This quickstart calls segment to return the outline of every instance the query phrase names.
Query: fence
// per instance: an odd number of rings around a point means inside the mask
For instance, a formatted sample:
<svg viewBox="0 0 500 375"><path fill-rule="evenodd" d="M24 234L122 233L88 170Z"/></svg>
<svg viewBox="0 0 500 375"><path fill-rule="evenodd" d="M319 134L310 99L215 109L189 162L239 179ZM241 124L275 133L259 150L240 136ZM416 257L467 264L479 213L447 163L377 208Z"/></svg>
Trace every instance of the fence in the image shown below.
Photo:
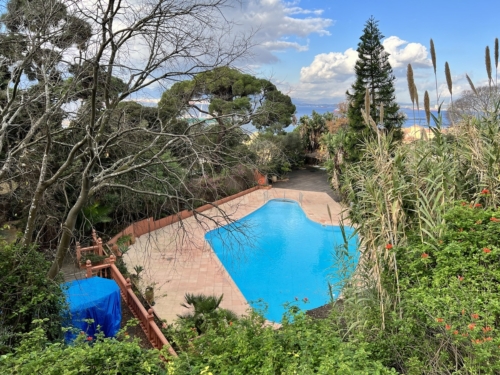
<svg viewBox="0 0 500 375"><path fill-rule="evenodd" d="M133 314L139 320L140 325L153 347L157 349L161 349L167 345L169 353L173 356L178 356L155 322L153 309L146 310L135 294L132 289L130 279L125 279L114 263L116 259L114 255L112 255L104 260L104 264L93 267L89 259L86 263L86 274L87 278L94 276L108 277L114 280L119 286L121 294L127 305Z"/></svg>
<svg viewBox="0 0 500 375"><path fill-rule="evenodd" d="M80 268L85 268L85 265L81 265L81 260L82 256L84 256L88 254L95 254L100 256L104 256L103 244L101 239L97 237L95 230L93 228L92 233L92 237L93 245L89 247L82 248L79 242L76 243L76 251L77 261Z"/></svg>

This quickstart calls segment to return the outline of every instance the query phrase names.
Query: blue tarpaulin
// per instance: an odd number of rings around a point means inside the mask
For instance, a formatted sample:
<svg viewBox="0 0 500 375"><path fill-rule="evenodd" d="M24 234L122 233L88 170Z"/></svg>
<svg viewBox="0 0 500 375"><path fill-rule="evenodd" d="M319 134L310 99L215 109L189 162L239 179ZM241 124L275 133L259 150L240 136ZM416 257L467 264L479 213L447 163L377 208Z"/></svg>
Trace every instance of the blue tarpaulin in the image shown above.
<svg viewBox="0 0 500 375"><path fill-rule="evenodd" d="M67 318L65 326L77 328L85 333L88 337L93 337L98 330L98 325L100 330L107 337L114 337L120 328L121 318L121 308L120 291L118 286L114 280L96 277L86 279L73 281L62 284L65 292L70 314ZM67 342L71 342L75 337L75 333L71 332L67 332L65 338ZM94 322L90 324L84 321L91 318Z"/></svg>

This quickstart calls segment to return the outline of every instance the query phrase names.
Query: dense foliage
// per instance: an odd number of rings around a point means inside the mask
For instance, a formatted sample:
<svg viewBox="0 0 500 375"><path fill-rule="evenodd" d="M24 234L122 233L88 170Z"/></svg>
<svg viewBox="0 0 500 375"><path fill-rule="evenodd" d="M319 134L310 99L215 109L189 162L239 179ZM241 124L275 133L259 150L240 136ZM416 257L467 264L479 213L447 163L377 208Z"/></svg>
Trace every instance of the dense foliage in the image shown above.
<svg viewBox="0 0 500 375"><path fill-rule="evenodd" d="M282 328L277 329L267 325L262 317L255 313L235 321L226 321L222 324L210 326L206 332L200 336L188 327L181 326L176 336L178 343L184 343L184 349L172 363L172 373L177 375L188 374L331 374L391 374L395 372L386 368L379 362L372 359L365 343L357 342L344 342L331 320L314 320L299 310L297 306L290 306L290 312L284 316Z"/></svg>
<svg viewBox="0 0 500 375"><path fill-rule="evenodd" d="M44 331L48 338L53 340L61 337L61 313L65 305L63 293L58 283L59 280L51 280L45 277L50 264L34 246L25 247L0 241L0 353L9 351L20 342L20 334L31 331L34 327L32 320L46 318L47 322L43 325Z"/></svg>
<svg viewBox="0 0 500 375"><path fill-rule="evenodd" d="M41 326L32 331L24 335L22 342L16 349L14 353L8 354L0 357L0 372L7 374L29 375L34 374L48 375L65 374L155 374L166 374L165 365L159 358L159 352L155 350L144 350L139 345L137 339L133 340L129 338L127 333L123 330L118 333L117 338L104 338L101 333L94 337L88 337L83 331L70 347L59 342L54 343L48 341Z"/></svg>

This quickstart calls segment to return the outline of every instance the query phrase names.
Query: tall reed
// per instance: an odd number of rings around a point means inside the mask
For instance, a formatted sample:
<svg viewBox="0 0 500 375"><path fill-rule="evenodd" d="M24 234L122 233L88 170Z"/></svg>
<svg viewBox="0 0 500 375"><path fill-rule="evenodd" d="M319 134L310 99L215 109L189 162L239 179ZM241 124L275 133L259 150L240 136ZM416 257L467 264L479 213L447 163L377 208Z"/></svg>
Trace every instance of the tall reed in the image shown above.
<svg viewBox="0 0 500 375"><path fill-rule="evenodd" d="M407 69L407 81L410 97L412 104L413 110L414 124L415 122L415 88L414 90L415 85L413 71L411 64L408 64Z"/></svg>
<svg viewBox="0 0 500 375"><path fill-rule="evenodd" d="M450 100L450 105L453 113L453 100L452 81L451 74L448 62L445 62L445 74L447 85L450 95L451 99ZM451 116L452 123L453 125L453 116Z"/></svg>
<svg viewBox="0 0 500 375"><path fill-rule="evenodd" d="M491 64L490 51L489 46L486 46L485 51L485 63L488 79L488 83L491 90L492 76L492 69Z"/></svg>
<svg viewBox="0 0 500 375"><path fill-rule="evenodd" d="M494 49L495 68L495 85L497 88L498 84L497 78L498 76L498 71L499 53L499 43L498 38L495 38Z"/></svg>
<svg viewBox="0 0 500 375"><path fill-rule="evenodd" d="M433 40L431 37L430 42L430 51L432 63L434 71L435 78L436 96L436 105L439 105L439 95L438 88L437 73L436 54Z"/></svg>

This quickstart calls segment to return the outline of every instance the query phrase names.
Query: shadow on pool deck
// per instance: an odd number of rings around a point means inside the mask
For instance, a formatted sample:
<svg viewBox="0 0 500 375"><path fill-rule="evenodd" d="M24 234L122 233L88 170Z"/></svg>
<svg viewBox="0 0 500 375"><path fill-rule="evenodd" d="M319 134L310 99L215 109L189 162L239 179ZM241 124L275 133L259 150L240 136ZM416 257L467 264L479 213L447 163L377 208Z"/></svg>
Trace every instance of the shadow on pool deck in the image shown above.
<svg viewBox="0 0 500 375"><path fill-rule="evenodd" d="M288 181L279 181L273 184L274 188L289 189L303 191L325 192L333 199L337 202L340 202L340 196L331 187L328 180L328 175L326 171L319 168L320 167L307 166L304 169L294 170L287 175Z"/></svg>

